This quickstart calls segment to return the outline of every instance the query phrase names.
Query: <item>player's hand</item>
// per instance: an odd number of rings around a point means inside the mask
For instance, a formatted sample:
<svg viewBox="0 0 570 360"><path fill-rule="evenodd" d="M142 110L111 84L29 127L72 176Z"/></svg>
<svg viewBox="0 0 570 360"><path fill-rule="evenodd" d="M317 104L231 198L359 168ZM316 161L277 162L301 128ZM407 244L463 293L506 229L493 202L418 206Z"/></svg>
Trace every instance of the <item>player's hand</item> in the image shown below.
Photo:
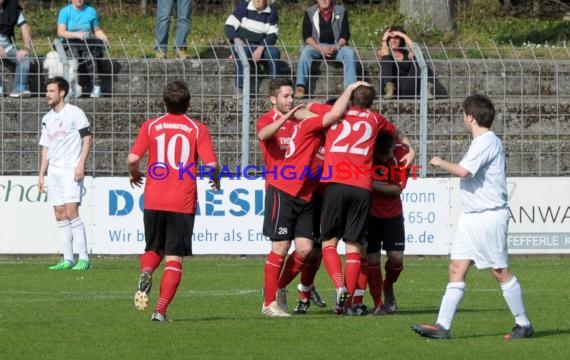
<svg viewBox="0 0 570 360"><path fill-rule="evenodd" d="M141 186L143 183L143 174L138 170L134 171L129 175L129 181L132 188L137 187L141 187Z"/></svg>
<svg viewBox="0 0 570 360"><path fill-rule="evenodd" d="M220 190L220 180L219 178L217 179L211 179L208 181L212 189L218 191L216 190Z"/></svg>
<svg viewBox="0 0 570 360"><path fill-rule="evenodd" d="M283 115L282 119L288 119L294 116L295 112L301 108L304 108L305 106L305 104L300 104L296 106L291 110L285 114Z"/></svg>
<svg viewBox="0 0 570 360"><path fill-rule="evenodd" d="M401 158L401 162L402 161L404 166L409 166L413 164L415 160L416 154L415 150L412 148L410 148L408 153Z"/></svg>
<svg viewBox="0 0 570 360"><path fill-rule="evenodd" d="M77 182L82 181L85 175L84 172L84 166L80 165L78 165L75 169L75 176L74 180Z"/></svg>
<svg viewBox="0 0 570 360"><path fill-rule="evenodd" d="M45 179L43 175L38 177L38 189L40 193L45 193Z"/></svg>
<svg viewBox="0 0 570 360"><path fill-rule="evenodd" d="M439 156L434 156L430 161L429 163L431 166L440 167L443 161Z"/></svg>

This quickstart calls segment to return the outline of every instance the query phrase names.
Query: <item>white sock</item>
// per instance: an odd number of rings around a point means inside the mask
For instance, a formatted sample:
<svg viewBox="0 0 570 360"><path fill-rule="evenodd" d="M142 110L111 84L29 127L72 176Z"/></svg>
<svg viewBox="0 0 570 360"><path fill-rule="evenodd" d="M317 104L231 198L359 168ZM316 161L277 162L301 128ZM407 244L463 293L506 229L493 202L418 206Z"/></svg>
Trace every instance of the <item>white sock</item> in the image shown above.
<svg viewBox="0 0 570 360"><path fill-rule="evenodd" d="M516 325L524 326L530 326L530 322L526 314L522 296L522 289L518 280L514 275L512 279L505 283L501 283L500 286L502 290L504 298L512 314L515 318Z"/></svg>
<svg viewBox="0 0 570 360"><path fill-rule="evenodd" d="M67 220L57 221L60 237L61 251L63 255L64 259L74 263L73 246L73 239L72 230L70 225L70 221L66 219Z"/></svg>
<svg viewBox="0 0 570 360"><path fill-rule="evenodd" d="M86 239L85 228L83 223L80 217L78 217L70 221L71 228L74 239L76 243L79 256L79 260L83 260L88 261L89 259L87 249L87 244Z"/></svg>
<svg viewBox="0 0 570 360"><path fill-rule="evenodd" d="M445 329L449 330L458 306L461 301L464 294L465 286L466 286L465 282L451 282L447 284L446 291L442 299L440 307L438 316L437 323Z"/></svg>

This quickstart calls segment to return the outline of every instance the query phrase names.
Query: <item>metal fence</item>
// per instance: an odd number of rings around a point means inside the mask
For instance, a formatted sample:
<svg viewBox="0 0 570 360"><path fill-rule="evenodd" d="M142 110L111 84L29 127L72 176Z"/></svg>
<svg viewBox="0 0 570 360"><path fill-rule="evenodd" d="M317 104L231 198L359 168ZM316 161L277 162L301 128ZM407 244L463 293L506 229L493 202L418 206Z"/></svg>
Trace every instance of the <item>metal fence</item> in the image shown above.
<svg viewBox="0 0 570 360"><path fill-rule="evenodd" d="M484 93L491 97L496 106L497 115L493 129L505 142L509 176L566 176L570 174L570 89L567 85L570 78L570 47L523 48L508 47L418 46L418 67L432 69L434 74L425 77L414 96L384 101L381 95L380 60L377 56L378 46L351 44L356 54L358 77L371 82L379 94L374 106L395 123L411 138L419 152L419 161L422 166L435 154L457 162L469 145L469 136L462 126L461 102L465 96L475 93ZM261 158L254 132L256 119L270 108L267 91L269 81L264 64L249 62L250 90L239 95L235 86L235 69L237 59L233 57L228 44L189 45L190 59L181 59L176 52L166 59L155 59L148 56L148 47L120 39L111 49L105 49L106 57L98 60L103 83L103 98L90 98L91 74L80 75L79 82L83 88L84 97L68 99L84 110L92 122L95 139L88 167L91 174L98 176L126 175L125 160L141 122L164 111L161 101L161 92L164 85L174 79L186 79L191 89L191 104L189 115L203 121L211 130L221 162L232 168L241 164L261 165ZM31 54L32 65L29 82L33 97L23 99L6 97L12 87L14 68L3 59L0 74L5 96L0 99L0 175L36 175L39 163L38 143L41 118L49 109L42 94L47 73L42 66L45 56L38 48L48 49L52 41L48 38L43 45L37 42ZM338 63L323 60L313 63L306 101L319 101L338 96L342 90L343 70ZM278 44L282 54L279 63L281 76L291 77L294 81L301 44ZM427 82L433 83L434 98L428 99L425 92ZM424 167L426 176L438 175L432 169Z"/></svg>

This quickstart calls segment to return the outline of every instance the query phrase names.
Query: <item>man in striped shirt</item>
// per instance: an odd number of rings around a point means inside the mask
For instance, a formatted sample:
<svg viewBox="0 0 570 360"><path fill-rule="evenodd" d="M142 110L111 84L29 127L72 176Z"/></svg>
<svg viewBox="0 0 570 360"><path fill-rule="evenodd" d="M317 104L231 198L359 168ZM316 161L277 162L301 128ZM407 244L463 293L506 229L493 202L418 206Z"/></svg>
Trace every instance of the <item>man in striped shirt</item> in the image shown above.
<svg viewBox="0 0 570 360"><path fill-rule="evenodd" d="M247 58L256 63L262 61L266 62L270 76L274 79L278 74L278 62L280 58L280 50L275 46L278 36L278 14L276 8L269 4L270 0L252 0L248 1L240 1L232 14L227 18L224 29L227 37L234 46L233 51L234 58L238 59L237 52L237 47L240 43L244 48ZM236 85L240 94L243 87L243 64L237 59L237 72Z"/></svg>

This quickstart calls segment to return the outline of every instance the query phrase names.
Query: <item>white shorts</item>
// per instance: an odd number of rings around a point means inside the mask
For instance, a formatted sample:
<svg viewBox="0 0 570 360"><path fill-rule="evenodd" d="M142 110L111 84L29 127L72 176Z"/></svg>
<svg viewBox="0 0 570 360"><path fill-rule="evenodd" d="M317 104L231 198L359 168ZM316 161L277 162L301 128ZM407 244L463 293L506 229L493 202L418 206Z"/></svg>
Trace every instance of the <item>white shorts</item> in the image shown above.
<svg viewBox="0 0 570 360"><path fill-rule="evenodd" d="M499 269L508 267L508 253L507 242L508 224L510 215L508 209L503 209L491 210L480 213L463 213L458 220L457 230L451 248L451 260L472 260L478 269L483 269L488 268Z"/></svg>
<svg viewBox="0 0 570 360"><path fill-rule="evenodd" d="M83 180L79 181L80 182L75 181L75 168L61 168L49 166L47 180L47 192L49 204L53 206L60 206L69 203L81 203L81 199L83 192Z"/></svg>

